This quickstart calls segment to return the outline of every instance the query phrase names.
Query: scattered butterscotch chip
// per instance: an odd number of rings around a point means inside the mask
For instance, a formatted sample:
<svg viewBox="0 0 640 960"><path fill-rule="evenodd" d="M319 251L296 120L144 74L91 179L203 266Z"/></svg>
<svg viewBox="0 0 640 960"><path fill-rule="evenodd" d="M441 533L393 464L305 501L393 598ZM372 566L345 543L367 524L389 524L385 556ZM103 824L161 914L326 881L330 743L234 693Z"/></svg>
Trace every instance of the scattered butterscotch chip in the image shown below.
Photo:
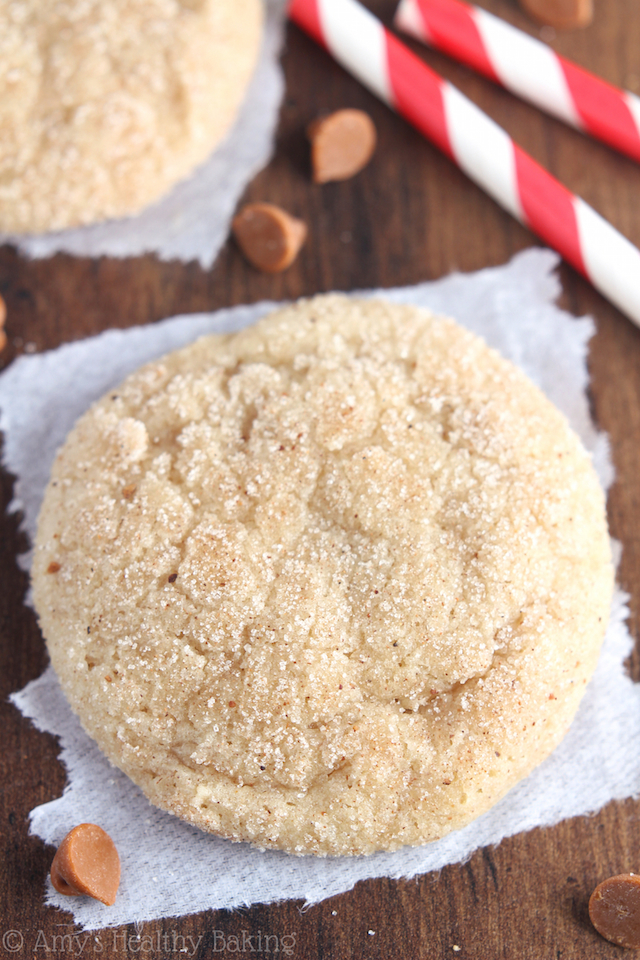
<svg viewBox="0 0 640 960"><path fill-rule="evenodd" d="M132 499L136 491L136 484L131 483L124 486L122 490L122 495L124 499Z"/></svg>
<svg viewBox="0 0 640 960"><path fill-rule="evenodd" d="M102 828L94 824L84 823L72 829L63 840L55 855L51 868L51 878L54 888L61 894L70 896L87 895L107 905L114 905L120 880L120 859L113 840Z"/></svg>
<svg viewBox="0 0 640 960"><path fill-rule="evenodd" d="M342 109L315 121L308 127L307 134L311 142L311 159L314 182L319 183L348 179L364 168L371 158L375 149L377 137L375 125L367 113L356 109Z"/></svg>
<svg viewBox="0 0 640 960"><path fill-rule="evenodd" d="M61 568L60 564L56 561L51 561L47 568L47 573L54 574L58 572Z"/></svg>
<svg viewBox="0 0 640 960"><path fill-rule="evenodd" d="M593 0L520 0L521 7L534 18L544 24L559 29L573 29L586 26L593 20Z"/></svg>
<svg viewBox="0 0 640 960"><path fill-rule="evenodd" d="M640 876L633 874L623 874L608 878L598 885L591 896L589 903L589 913L592 924L601 936L619 946L629 948L640 948Z"/></svg>
<svg viewBox="0 0 640 960"><path fill-rule="evenodd" d="M4 328L7 313L5 301L0 294L0 352L4 349L7 343L7 337Z"/></svg>
<svg viewBox="0 0 640 960"><path fill-rule="evenodd" d="M268 203L252 203L244 206L232 221L232 230L237 242L247 259L260 270L273 273L279 272L287 268L296 257L307 236L306 224L275 205Z"/></svg>

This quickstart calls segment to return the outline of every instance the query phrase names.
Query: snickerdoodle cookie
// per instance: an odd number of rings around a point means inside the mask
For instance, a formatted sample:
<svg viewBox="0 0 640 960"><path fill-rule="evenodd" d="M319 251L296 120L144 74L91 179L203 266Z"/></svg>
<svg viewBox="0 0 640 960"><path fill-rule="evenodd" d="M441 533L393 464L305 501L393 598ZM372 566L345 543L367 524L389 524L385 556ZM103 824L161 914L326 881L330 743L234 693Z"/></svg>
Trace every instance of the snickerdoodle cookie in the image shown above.
<svg viewBox="0 0 640 960"><path fill-rule="evenodd" d="M257 58L262 22L262 0L0 0L0 232L28 233L59 229L136 213L194 170L226 135L238 111Z"/></svg>
<svg viewBox="0 0 640 960"><path fill-rule="evenodd" d="M452 321L409 307L331 295L289 306L237 334L212 336L145 366L83 415L58 455L42 507L33 570L34 595L41 624L62 687L90 735L157 805L215 834L296 853L359 854L437 839L487 810L551 751L566 732L595 665L608 618L613 577L603 495L587 454L561 414L517 369Z"/></svg>

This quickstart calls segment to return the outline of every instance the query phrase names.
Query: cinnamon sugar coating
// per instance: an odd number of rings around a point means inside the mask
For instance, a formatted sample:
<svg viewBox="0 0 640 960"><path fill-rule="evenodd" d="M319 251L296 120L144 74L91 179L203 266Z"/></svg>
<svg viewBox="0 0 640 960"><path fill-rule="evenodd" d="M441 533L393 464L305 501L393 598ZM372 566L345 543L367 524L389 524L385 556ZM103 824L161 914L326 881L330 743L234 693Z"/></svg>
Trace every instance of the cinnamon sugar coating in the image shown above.
<svg viewBox="0 0 640 960"><path fill-rule="evenodd" d="M57 458L41 511L33 571L34 600L54 666L73 709L110 759L140 785L152 802L213 833L299 854L357 854L432 841L483 813L554 749L567 730L596 662L609 613L613 577L602 492L587 454L561 414L518 370L457 324L415 308L333 295L295 303L237 334L208 337L142 368L80 418Z"/></svg>
<svg viewBox="0 0 640 960"><path fill-rule="evenodd" d="M159 198L206 159L228 131L238 111L257 58L262 22L262 0L0 0L0 232L29 233L60 229L133 214Z"/></svg>

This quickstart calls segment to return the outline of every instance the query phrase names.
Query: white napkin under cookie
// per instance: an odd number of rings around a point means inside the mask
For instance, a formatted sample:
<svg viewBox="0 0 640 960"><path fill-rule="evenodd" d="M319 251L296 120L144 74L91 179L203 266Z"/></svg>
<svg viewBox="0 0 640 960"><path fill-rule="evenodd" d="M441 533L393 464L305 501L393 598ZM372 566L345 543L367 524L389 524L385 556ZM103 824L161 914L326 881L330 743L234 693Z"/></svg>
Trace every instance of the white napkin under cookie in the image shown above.
<svg viewBox="0 0 640 960"><path fill-rule="evenodd" d="M260 853L247 845L216 839L152 807L138 789L102 756L69 709L51 669L12 700L41 729L57 734L69 781L62 798L36 808L31 814L31 831L54 846L79 821L97 822L115 839L122 861L122 884L114 907L106 908L94 901L62 897L47 883L46 902L72 912L77 925L92 929L216 909L293 898L312 903L352 888L357 881L373 877L410 877L465 860L479 847L498 843L506 836L600 809L606 802L637 794L640 789L640 685L633 685L623 666L633 644L625 625L625 598L618 591L600 662L571 730L557 751L490 811L463 830L423 847L352 859L297 858L278 852ZM66 345L48 353L21 358L0 375L0 428L5 432L4 465L16 476L14 508L23 510L26 533L33 536L39 504L54 453L79 413L139 364L208 332L238 329L268 311L274 305L263 304L171 319L149 327L108 331L94 338ZM415 303L454 316L521 367L565 413L593 456L602 482L607 487L612 479L607 440L592 424L587 399L586 347L594 329L592 320L571 317L553 305L561 287L553 271L559 258L549 251L531 249L504 266L469 275L456 274L436 282L378 293L395 301Z"/></svg>

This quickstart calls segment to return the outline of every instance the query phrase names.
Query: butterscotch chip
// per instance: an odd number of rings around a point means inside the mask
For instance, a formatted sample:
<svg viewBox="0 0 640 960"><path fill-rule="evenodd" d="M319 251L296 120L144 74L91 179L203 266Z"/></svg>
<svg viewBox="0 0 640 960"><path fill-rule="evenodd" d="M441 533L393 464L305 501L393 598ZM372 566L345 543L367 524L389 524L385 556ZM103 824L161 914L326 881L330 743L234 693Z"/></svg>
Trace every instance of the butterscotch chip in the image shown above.
<svg viewBox="0 0 640 960"><path fill-rule="evenodd" d="M307 133L311 143L311 159L314 182L319 183L348 179L364 168L374 153L377 137L375 125L367 113L354 109L343 109L314 121L308 128Z"/></svg>
<svg viewBox="0 0 640 960"><path fill-rule="evenodd" d="M244 206L232 221L232 231L237 242L247 259L260 270L275 273L286 269L295 259L307 236L307 228L304 222L292 216L278 206L267 203L252 203Z"/></svg>
<svg viewBox="0 0 640 960"><path fill-rule="evenodd" d="M114 842L102 828L94 824L84 823L77 826L66 835L55 855L51 868L51 878L54 888L61 894L70 896L87 895L107 905L114 905L120 880L120 860Z"/></svg>
<svg viewBox="0 0 640 960"><path fill-rule="evenodd" d="M0 232L27 233L55 230L135 213L159 198L202 163L227 134L236 117L257 60L262 30L263 3L258 0L59 0L0 0L0 131Z"/></svg>
<svg viewBox="0 0 640 960"><path fill-rule="evenodd" d="M101 748L159 806L215 834L300 854L358 854L435 840L487 810L549 753L566 733L596 662L610 611L612 572L603 494L587 454L561 414L523 374L455 322L416 308L332 295L296 303L235 334L206 337L141 369L82 416L56 458L39 519L33 566L33 596L54 667L69 701ZM53 558L63 564L65 578L45 576ZM136 482L135 500L121 498L123 484Z"/></svg>
<svg viewBox="0 0 640 960"><path fill-rule="evenodd" d="M7 343L7 337L4 328L7 313L6 308L6 303L0 294L0 352L4 349Z"/></svg>
<svg viewBox="0 0 640 960"><path fill-rule="evenodd" d="M520 0L520 4L525 11L540 22L558 29L574 29L588 25L593 20L593 0Z"/></svg>
<svg viewBox="0 0 640 960"><path fill-rule="evenodd" d="M601 936L613 943L626 948L640 948L640 877L633 874L613 876L599 884L594 891L589 902L589 913L592 924Z"/></svg>

